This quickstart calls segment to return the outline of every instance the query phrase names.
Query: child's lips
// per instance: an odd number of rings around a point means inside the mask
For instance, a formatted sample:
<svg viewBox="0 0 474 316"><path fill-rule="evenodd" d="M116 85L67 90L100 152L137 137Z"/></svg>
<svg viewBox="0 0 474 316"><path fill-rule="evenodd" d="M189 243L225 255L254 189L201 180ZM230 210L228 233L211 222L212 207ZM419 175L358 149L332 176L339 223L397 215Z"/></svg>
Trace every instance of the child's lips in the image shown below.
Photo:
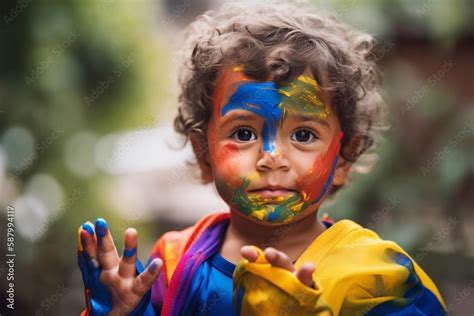
<svg viewBox="0 0 474 316"><path fill-rule="evenodd" d="M261 196L263 198L272 198L279 197L281 196L286 197L297 193L293 190L283 189L272 190L268 189L262 189L260 190L253 190L248 192L251 194L257 194Z"/></svg>

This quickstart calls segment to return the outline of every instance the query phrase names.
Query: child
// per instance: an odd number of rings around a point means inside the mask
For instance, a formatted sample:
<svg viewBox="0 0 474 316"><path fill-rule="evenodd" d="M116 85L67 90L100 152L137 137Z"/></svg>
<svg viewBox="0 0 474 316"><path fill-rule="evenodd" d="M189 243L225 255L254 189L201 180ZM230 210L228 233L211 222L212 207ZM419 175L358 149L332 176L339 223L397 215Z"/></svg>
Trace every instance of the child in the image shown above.
<svg viewBox="0 0 474 316"><path fill-rule="evenodd" d="M377 234L349 220L333 222L316 218L317 210L327 197L345 184L349 172L362 154L371 147L383 123L384 104L379 93L379 80L373 58L373 37L350 28L333 18L321 17L291 6L247 6L231 4L201 16L189 26L180 81L179 113L175 120L175 128L190 140L205 183L214 182L218 192L230 208L230 212L207 215L193 226L181 231L168 232L157 241L145 271L137 259L137 232L133 229L126 230L123 256L119 257L104 219L84 223L79 229L80 238L78 256L85 286L87 307L83 315L287 315L444 315L447 308L434 283L403 249L393 242L380 239Z"/></svg>

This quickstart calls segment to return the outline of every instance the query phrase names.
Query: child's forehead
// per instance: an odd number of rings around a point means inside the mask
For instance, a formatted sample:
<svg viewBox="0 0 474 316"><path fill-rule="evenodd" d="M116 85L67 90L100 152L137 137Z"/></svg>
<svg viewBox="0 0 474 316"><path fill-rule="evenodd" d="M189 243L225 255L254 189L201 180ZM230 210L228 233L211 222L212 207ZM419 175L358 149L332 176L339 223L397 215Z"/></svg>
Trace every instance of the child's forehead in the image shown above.
<svg viewBox="0 0 474 316"><path fill-rule="evenodd" d="M301 75L294 79L284 86L277 86L275 83L271 88L280 94L282 98L282 103L288 110L292 109L297 109L307 112L316 112L324 114L319 117L325 119L329 113L329 99L327 95L322 92L319 84L314 77L310 67L307 67ZM265 83L249 76L244 73L242 67L238 66L232 66L222 70L218 75L216 89L213 96L213 105L215 117L219 117L223 108L240 86L258 83L254 85L254 93L263 95L267 94L269 88L267 84L271 84L271 77L265 79Z"/></svg>
<svg viewBox="0 0 474 316"><path fill-rule="evenodd" d="M240 84L249 81L259 81L259 80L250 76L246 75L242 67L237 65L233 65L225 68L220 71L217 77L217 82L216 89L214 95L214 100L219 93L219 90L229 90L232 92L234 92ZM316 81L310 67L308 65L302 74L297 78L305 77L309 78L315 81L317 85L320 85ZM265 81L269 81L273 80L271 75L264 79Z"/></svg>

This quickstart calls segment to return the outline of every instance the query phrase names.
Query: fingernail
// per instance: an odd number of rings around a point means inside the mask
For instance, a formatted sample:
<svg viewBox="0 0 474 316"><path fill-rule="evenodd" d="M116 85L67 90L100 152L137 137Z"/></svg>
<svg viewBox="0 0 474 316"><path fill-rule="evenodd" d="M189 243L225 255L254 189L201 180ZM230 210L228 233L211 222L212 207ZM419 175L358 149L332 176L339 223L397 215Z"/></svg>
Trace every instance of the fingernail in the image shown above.
<svg viewBox="0 0 474 316"><path fill-rule="evenodd" d="M82 226L83 230L84 230L91 235L95 235L94 234L93 228L90 225L89 223L84 223Z"/></svg>
<svg viewBox="0 0 474 316"><path fill-rule="evenodd" d="M105 236L107 232L107 224L105 220L101 218L98 218L95 223L97 236L101 238Z"/></svg>
<svg viewBox="0 0 474 316"><path fill-rule="evenodd" d="M157 269L159 261L158 260L154 260L151 265L150 267L150 271L153 272L155 272L156 268Z"/></svg>
<svg viewBox="0 0 474 316"><path fill-rule="evenodd" d="M126 257L131 257L136 254L137 249L136 247L134 248L125 248L123 254Z"/></svg>

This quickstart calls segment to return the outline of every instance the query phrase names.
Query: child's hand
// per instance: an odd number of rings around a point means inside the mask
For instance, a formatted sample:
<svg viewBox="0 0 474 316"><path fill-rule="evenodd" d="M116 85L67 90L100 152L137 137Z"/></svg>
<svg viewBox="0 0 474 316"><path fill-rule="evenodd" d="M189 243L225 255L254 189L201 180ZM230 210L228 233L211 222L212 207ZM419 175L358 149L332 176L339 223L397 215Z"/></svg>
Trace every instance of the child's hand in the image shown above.
<svg viewBox="0 0 474 316"><path fill-rule="evenodd" d="M97 219L94 227L92 223L87 222L82 225L82 229L80 233L80 239L82 247L79 251L80 254L86 254L89 260L88 266L81 266L83 277L90 274L83 270L87 267L90 270L100 271L98 274L100 282L107 288L110 293L112 303L112 307L109 315L129 315L140 302L142 298L148 291L160 272L163 262L159 259L154 259L144 271L137 276L136 273L137 251L137 233L135 229L131 228L127 229L125 233L125 245L122 258L119 256L112 237L104 219Z"/></svg>
<svg viewBox="0 0 474 316"><path fill-rule="evenodd" d="M277 250L271 247L269 247L264 250L266 260L273 266L285 269L291 272L304 284L310 287L314 288L314 284L312 278L312 274L315 270L314 264L308 262L302 265L298 271L296 272L293 264L288 256L283 252ZM255 262L257 260L258 254L253 246L243 246L241 249L241 253L244 258L251 262Z"/></svg>

